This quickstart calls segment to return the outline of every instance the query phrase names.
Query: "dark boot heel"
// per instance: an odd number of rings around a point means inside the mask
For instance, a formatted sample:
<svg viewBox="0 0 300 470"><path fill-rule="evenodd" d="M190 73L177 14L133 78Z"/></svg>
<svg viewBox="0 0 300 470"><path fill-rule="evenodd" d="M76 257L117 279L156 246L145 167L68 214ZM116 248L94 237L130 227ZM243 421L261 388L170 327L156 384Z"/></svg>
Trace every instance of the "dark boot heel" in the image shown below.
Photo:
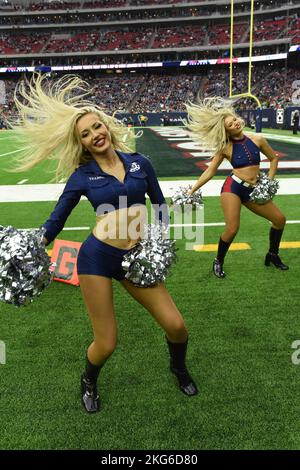
<svg viewBox="0 0 300 470"><path fill-rule="evenodd" d="M94 413L100 410L100 402L99 397L97 391L97 382L100 371L104 364L99 365L95 365L90 362L86 355L86 368L85 373L82 374L81 379L81 402L86 412L90 413Z"/></svg>
<svg viewBox="0 0 300 470"><path fill-rule="evenodd" d="M215 276L219 278L224 278L226 275L224 271L223 270L223 265L216 257L213 262L212 270Z"/></svg>
<svg viewBox="0 0 300 470"><path fill-rule="evenodd" d="M271 227L269 237L270 242L269 251L266 256L266 262L268 257L269 264L265 263L267 266L271 263L277 268L281 270L287 270L290 268L282 262L278 254L280 245L281 237L282 237L283 229L278 230L273 227Z"/></svg>
<svg viewBox="0 0 300 470"><path fill-rule="evenodd" d="M178 385L180 390L185 394L189 396L193 396L198 394L198 389L195 383L189 373L186 367L185 362L187 347L188 339L183 343L172 343L166 338L170 355L170 370L176 377L178 381Z"/></svg>
<svg viewBox="0 0 300 470"><path fill-rule="evenodd" d="M267 253L265 261L265 265L268 266L269 266L271 262L275 267L281 270L287 270L290 268L282 262L278 254L269 252L270 253Z"/></svg>
<svg viewBox="0 0 300 470"><path fill-rule="evenodd" d="M195 383L186 368L182 370L179 370L175 369L171 364L170 369L170 371L175 375L178 381L178 385L180 389L184 394L189 396L193 396L198 394L198 389Z"/></svg>
<svg viewBox="0 0 300 470"><path fill-rule="evenodd" d="M99 397L97 391L96 383L93 382L86 378L84 374L81 377L81 401L84 408L87 413L94 413L99 411L100 409L100 402Z"/></svg>

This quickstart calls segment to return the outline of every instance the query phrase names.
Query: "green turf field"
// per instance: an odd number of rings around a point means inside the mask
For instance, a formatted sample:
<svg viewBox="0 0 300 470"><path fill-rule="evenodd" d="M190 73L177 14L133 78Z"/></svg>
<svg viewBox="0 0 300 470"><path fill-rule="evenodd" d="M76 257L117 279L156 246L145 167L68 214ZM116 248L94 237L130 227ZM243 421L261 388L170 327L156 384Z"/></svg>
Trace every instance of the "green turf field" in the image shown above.
<svg viewBox="0 0 300 470"><path fill-rule="evenodd" d="M198 176L205 168L197 166L209 157L193 156L193 146L189 145L192 140L184 136L172 137L163 135L165 129L163 128L146 128L142 138L137 140L137 150L150 156L159 177L177 177ZM282 175L286 174L290 175L300 173L300 139L291 135L287 135L287 131L277 130L269 133L268 128L268 140L273 149L280 154L280 162L286 162L293 163L296 168L278 168L278 174ZM218 170L218 175L223 175L228 174L231 170ZM175 126L173 132L180 131L181 128ZM180 147L186 144L186 148Z"/></svg>
<svg viewBox="0 0 300 470"><path fill-rule="evenodd" d="M159 449L163 450L214 449L300 449L300 440L297 423L299 412L299 367L291 362L292 342L300 339L299 309L300 249L282 249L282 259L291 266L287 273L265 267L263 261L268 245L268 223L243 209L240 230L235 241L249 243L252 250L229 252L226 261L227 278L221 280L212 276L211 267L214 254L184 250L185 240L178 240L178 262L166 284L184 317L190 333L188 365L199 386L200 395L189 398L180 393L168 369L168 357L163 333L147 312L128 296L119 284L115 283L115 306L119 327L119 346L101 373L99 387L103 408L101 412L93 416L86 415L80 405L79 380L84 364L85 351L93 336L79 288L55 282L27 308L18 308L4 303L0 303L0 340L6 344L6 364L0 364L0 416L1 420L0 449ZM39 226L48 216L54 206L53 202L0 203L0 224L22 228ZM68 219L66 227L93 226L94 213L87 201L81 201ZM290 220L300 220L299 196L276 196L275 202ZM205 199L205 222L221 222L223 219L218 196ZM299 224L287 224L283 241L299 241ZM205 243L217 243L222 227L205 228ZM62 231L60 238L81 241L87 237L88 231ZM44 182L44 170L35 172L34 182ZM8 184L15 175L1 174L1 184Z"/></svg>
<svg viewBox="0 0 300 470"><path fill-rule="evenodd" d="M195 178L204 170L196 165L202 162L203 158L186 158L189 152L175 146L181 142L171 141L158 135L157 131L161 131L165 128L142 128L143 134L141 138L136 139L136 150L143 154L149 155L159 178L169 179L184 178ZM6 171L13 168L13 159L18 149L15 144L12 131L5 131L0 133L0 184L16 184L21 181L26 180L24 184L48 183L52 181L54 176L54 162L44 162L36 168L34 168L28 172L17 173L13 173ZM282 161L294 162L299 168L285 169L279 169L278 174L285 176L300 174L300 139L294 137L288 134L289 131L279 130L266 130L271 135L276 133L276 140L268 139L273 148L280 153ZM228 170L220 170L216 178L222 177L230 172ZM282 141L277 139L282 136ZM175 127L175 131L181 128ZM288 138L291 140L284 140Z"/></svg>
<svg viewBox="0 0 300 470"><path fill-rule="evenodd" d="M55 282L29 307L20 309L1 303L0 308L0 339L7 344L7 365L0 365L1 399L0 403L1 421L0 449L300 449L299 434L293 424L298 413L299 367L291 363L292 341L300 339L299 314L299 281L300 273L299 250L282 250L284 261L290 265L290 271L284 272L264 267L263 260L267 247L268 224L245 210L237 240L250 243L252 250L229 253L226 264L227 279L215 279L210 273L213 254L184 251L182 241L178 242L178 262L166 284L183 314L190 332L189 366L200 387L200 396L188 398L178 391L168 369L167 353L162 333L147 313L128 296L116 282L115 287L115 304L119 327L119 346L101 374L100 383L103 411L95 416L87 416L81 409L79 391L79 377L83 366L85 350L91 339L91 330L79 289ZM1 223L30 227L37 226L49 212L53 203L0 204ZM68 225L88 225L93 223L92 211L86 210L87 202L82 201L69 218ZM276 201L291 220L298 217L299 197L281 196ZM218 198L206 198L206 222L220 221L222 217ZM212 243L218 239L221 227L209 227L205 233L205 242ZM289 224L283 240L296 240L299 233L298 226ZM61 239L84 240L86 232L62 232Z"/></svg>

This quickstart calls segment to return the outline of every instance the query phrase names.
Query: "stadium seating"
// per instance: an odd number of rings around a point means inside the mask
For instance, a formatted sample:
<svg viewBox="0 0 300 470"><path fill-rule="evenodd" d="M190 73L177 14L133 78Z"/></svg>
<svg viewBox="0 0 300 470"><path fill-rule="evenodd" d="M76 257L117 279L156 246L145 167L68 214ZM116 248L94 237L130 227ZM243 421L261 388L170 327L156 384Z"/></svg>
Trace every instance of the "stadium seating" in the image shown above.
<svg viewBox="0 0 300 470"><path fill-rule="evenodd" d="M129 0L27 1L22 4L11 0L0 5L0 49L2 67L75 65L116 64L216 58L226 62L229 56L230 26L229 5L214 1L198 2L175 0ZM92 95L97 103L109 110L116 101L120 110L138 113L156 111L184 111L184 101L195 99L197 95L228 95L229 71L221 67L201 68L160 73L149 69L138 73L108 74L87 72L82 75L91 83ZM295 0L290 0L287 14L285 0L267 0L255 7L253 39L253 56L287 51L290 43L300 43L300 8ZM272 69L258 62L253 68L252 80L253 90L265 106L287 106L290 102L292 84L298 75L292 71L287 74L282 62L275 62ZM248 55L250 2L235 4L234 45L235 58ZM247 70L242 66L235 67L233 77L233 93L241 93L247 89ZM11 113L12 93L17 79L22 77L2 75L5 80L7 99L2 111L8 117Z"/></svg>

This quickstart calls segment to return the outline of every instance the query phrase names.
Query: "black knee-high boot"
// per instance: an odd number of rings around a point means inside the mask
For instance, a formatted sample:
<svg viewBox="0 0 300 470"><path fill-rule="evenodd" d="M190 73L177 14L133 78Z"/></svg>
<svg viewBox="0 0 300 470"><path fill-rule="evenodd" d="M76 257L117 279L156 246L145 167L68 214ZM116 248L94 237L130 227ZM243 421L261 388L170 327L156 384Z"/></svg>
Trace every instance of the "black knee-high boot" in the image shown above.
<svg viewBox="0 0 300 470"><path fill-rule="evenodd" d="M216 276L220 278L224 278L226 274L223 270L223 267L224 259L230 246L232 241L228 242L226 242L220 237L218 246L218 250L217 257L214 259L213 264L213 272Z"/></svg>
<svg viewBox="0 0 300 470"><path fill-rule="evenodd" d="M184 394L191 396L196 395L198 392L197 386L191 377L186 367L185 362L188 340L183 343L173 343L169 341L167 337L166 338L167 344L169 349L170 357L170 369L173 374L177 377L178 381L179 387Z"/></svg>
<svg viewBox="0 0 300 470"><path fill-rule="evenodd" d="M266 256L265 259L265 265L269 267L271 262L275 267L280 269L283 270L288 270L289 268L288 266L283 263L282 262L278 254L281 237L282 237L283 229L279 230L275 229L275 228L271 227L269 235L269 239L270 243L269 251Z"/></svg>
<svg viewBox="0 0 300 470"><path fill-rule="evenodd" d="M82 404L88 413L92 413L96 412L100 410L100 403L99 396L97 392L97 380L101 369L103 364L99 366L92 364L86 356L86 367L84 372L81 377L81 398Z"/></svg>

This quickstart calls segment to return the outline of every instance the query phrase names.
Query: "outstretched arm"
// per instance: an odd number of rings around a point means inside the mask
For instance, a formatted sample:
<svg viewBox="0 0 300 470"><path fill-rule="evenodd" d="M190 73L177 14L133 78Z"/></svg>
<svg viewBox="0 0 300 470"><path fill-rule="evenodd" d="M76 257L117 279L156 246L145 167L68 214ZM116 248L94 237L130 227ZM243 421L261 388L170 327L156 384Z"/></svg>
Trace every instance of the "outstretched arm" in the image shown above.
<svg viewBox="0 0 300 470"><path fill-rule="evenodd" d="M216 173L218 168L222 162L224 158L223 154L219 153L215 154L209 166L201 175L197 181L189 192L189 195L193 194L196 191L211 179Z"/></svg>
<svg viewBox="0 0 300 470"><path fill-rule="evenodd" d="M47 245L52 242L63 228L66 221L71 212L78 203L80 199L82 194L84 194L84 188L81 179L79 171L75 171L71 176L68 181L56 205L54 210L51 214L48 220L42 225L46 230L43 241Z"/></svg>

